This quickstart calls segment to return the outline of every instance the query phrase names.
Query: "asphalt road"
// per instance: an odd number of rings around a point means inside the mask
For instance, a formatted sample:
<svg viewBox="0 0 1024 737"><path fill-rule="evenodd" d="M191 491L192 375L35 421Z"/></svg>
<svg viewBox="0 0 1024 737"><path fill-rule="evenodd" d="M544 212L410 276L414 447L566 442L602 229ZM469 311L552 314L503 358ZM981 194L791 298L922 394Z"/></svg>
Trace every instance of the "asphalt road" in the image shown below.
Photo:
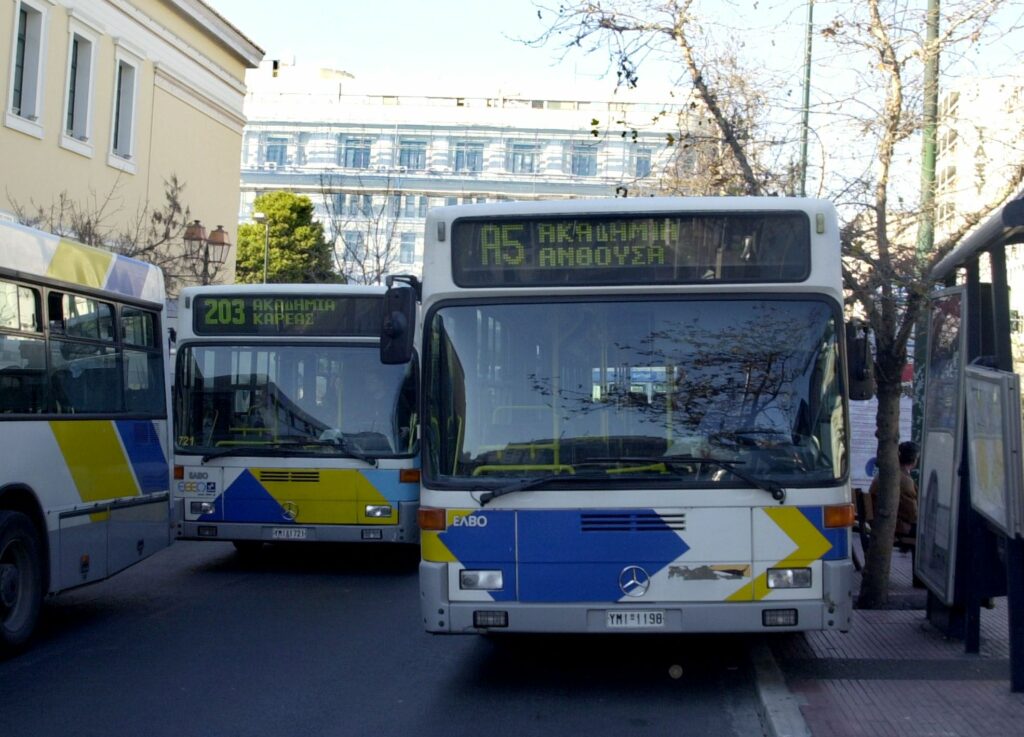
<svg viewBox="0 0 1024 737"><path fill-rule="evenodd" d="M0 664L0 737L90 736L405 735L485 735L492 737L535 735L760 735L748 637L515 637L495 642L479 637L444 637L425 634L420 625L415 558L402 549L376 546L300 546L268 548L256 558L243 558L227 543L182 542L106 582L60 595L46 604L40 632L31 651Z"/></svg>

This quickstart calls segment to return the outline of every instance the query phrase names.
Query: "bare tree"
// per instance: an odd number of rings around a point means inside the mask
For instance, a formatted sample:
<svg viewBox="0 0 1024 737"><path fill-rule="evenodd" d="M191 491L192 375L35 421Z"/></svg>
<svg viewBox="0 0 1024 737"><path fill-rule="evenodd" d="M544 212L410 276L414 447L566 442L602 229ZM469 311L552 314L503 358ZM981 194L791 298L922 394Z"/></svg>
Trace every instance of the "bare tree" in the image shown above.
<svg viewBox="0 0 1024 737"><path fill-rule="evenodd" d="M364 284L381 284L385 275L390 274L399 260L398 219L402 198L389 175L384 175L383 184L366 185L360 176L351 177L325 170L320 174L320 195L329 219L330 230L335 239L335 257L338 271L349 283Z"/></svg>
<svg viewBox="0 0 1024 737"><path fill-rule="evenodd" d="M843 276L850 305L858 304L874 332L878 404L877 419L879 498L874 534L876 540L894 539L898 501L899 396L908 343L932 285L928 278L934 265L995 206L1007 198L1024 180L1024 152L992 200L969 214L927 254L917 254L915 236L923 214L915 204L920 193L904 190L903 181L918 182L916 166L922 125L923 69L930 55L954 56L981 43L1004 0L951 0L942 16L942 32L935 44L925 41L924 7L903 0L870 0L839 4L819 35L833 46L832 64L856 76L841 89L821 89L815 112L822 121L814 135L833 142L821 160L821 194L835 200L842 218ZM735 40L743 33L716 23L711 14L726 15L722 2L710 3L702 14L698 0L580 0L540 12L552 20L538 43L560 42L568 52L604 50L615 65L619 84L636 85L643 62L673 60L679 76L672 80L704 110L712 128L709 151L719 162L704 168L714 173L695 194L739 193L759 195L791 192L795 169L794 136L770 132L795 111L782 97L772 94L785 86L773 78L752 59L742 62ZM887 602L891 544L871 546L859 599L862 607L881 607ZM669 178L664 185L665 192L687 191Z"/></svg>
<svg viewBox="0 0 1024 737"><path fill-rule="evenodd" d="M661 182L661 193L690 194L790 194L794 186L796 127L773 125L768 113L776 114L786 107L783 83L770 79L753 64L743 61L741 43L714 39L706 22L695 10L696 0L614 0L605 3L585 2L566 3L555 9L543 8L539 14L554 19L533 45L562 44L567 52L577 49L607 51L615 68L618 85L639 86L641 64L650 59L675 62L667 82L675 87L675 98L684 102L678 114L679 132L666 142L677 151ZM667 108L658 117L672 114Z"/></svg>
<svg viewBox="0 0 1024 737"><path fill-rule="evenodd" d="M189 220L189 208L183 201L184 184L173 173L164 183L164 201L159 207L151 207L149 202L142 203L131 216L124 216L125 203L121 194L123 183L119 177L107 192L101 193L92 190L84 202L73 200L66 191L60 192L54 201L45 205L30 200L26 206L7 194L14 213L20 223L159 266L164 272L167 289L173 295L182 284L201 281L203 259L202 246L183 240L185 227ZM221 265L211 264L214 279Z"/></svg>

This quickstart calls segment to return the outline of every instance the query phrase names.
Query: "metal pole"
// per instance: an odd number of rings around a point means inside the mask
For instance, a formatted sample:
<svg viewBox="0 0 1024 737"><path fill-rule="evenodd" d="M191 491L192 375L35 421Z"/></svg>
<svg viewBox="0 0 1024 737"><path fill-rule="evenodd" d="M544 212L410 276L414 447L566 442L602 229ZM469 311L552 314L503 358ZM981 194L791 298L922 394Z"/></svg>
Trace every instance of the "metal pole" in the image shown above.
<svg viewBox="0 0 1024 737"><path fill-rule="evenodd" d="M814 0L808 0L808 10L806 32L803 90L803 102L801 140L800 182L799 195L802 197L806 196L806 183L808 152L810 82L811 73L813 28L813 18Z"/></svg>
<svg viewBox="0 0 1024 737"><path fill-rule="evenodd" d="M922 144L921 187L921 217L917 242L917 260L922 265L932 251L934 243L935 203L936 135L938 107L939 59L938 41L940 17L938 0L929 0L926 18L926 28ZM914 368L914 399L912 413L912 438L920 443L923 436L923 398L922 393L927 329L924 316L915 329Z"/></svg>
<svg viewBox="0 0 1024 737"><path fill-rule="evenodd" d="M939 21L939 0L929 0L926 18L926 25L923 114L921 186L921 219L917 246L919 260L931 253L934 241L936 144L936 134L938 107L939 50L938 45Z"/></svg>
<svg viewBox="0 0 1024 737"><path fill-rule="evenodd" d="M1024 693L1024 541L1011 533L1005 540L1005 559L1007 583L1008 629L1011 693ZM1013 367L1010 322L1009 286L1007 276L1005 244L999 244L989 252L992 277L993 297L993 315L997 369L1012 373Z"/></svg>

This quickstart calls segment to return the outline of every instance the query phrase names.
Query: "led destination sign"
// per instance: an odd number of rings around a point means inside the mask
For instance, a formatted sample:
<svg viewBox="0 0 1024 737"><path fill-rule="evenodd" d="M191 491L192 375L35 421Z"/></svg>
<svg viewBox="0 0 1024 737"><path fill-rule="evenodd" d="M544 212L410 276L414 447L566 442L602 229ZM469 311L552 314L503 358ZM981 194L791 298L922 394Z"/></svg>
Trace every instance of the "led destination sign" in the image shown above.
<svg viewBox="0 0 1024 737"><path fill-rule="evenodd" d="M758 213L737 212L660 215L590 215L543 218L456 219L452 229L453 277L461 287L700 283L706 281L729 282L796 282L809 275L810 225L806 214L782 212Z"/></svg>
<svg viewBox="0 0 1024 737"><path fill-rule="evenodd" d="M203 295L194 298L194 330L197 335L250 335L339 336L378 336L381 324L383 301L380 296L300 295Z"/></svg>

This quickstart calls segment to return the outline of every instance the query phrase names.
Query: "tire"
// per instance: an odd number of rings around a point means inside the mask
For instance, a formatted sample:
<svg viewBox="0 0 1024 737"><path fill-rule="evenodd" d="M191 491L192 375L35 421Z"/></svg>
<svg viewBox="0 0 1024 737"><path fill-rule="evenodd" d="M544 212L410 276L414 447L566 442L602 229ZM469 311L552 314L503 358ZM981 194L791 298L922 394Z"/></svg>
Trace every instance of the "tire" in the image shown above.
<svg viewBox="0 0 1024 737"><path fill-rule="evenodd" d="M28 643L37 625L43 596L42 543L36 530L28 517L22 513L10 511L0 511L0 658L6 657L19 651Z"/></svg>

